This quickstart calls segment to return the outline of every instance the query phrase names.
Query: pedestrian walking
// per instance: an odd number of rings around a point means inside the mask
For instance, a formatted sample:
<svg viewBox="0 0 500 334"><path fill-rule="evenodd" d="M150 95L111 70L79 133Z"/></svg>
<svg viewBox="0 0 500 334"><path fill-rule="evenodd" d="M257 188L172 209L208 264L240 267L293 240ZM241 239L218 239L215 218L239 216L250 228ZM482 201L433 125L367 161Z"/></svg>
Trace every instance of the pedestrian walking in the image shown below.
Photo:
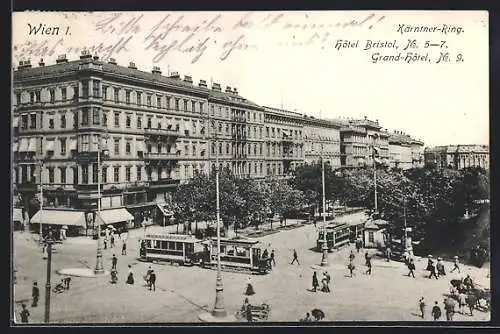
<svg viewBox="0 0 500 334"><path fill-rule="evenodd" d="M458 298L459 310L461 314L464 314L464 308L467 304L467 296L466 294L462 292L463 293L459 293Z"/></svg>
<svg viewBox="0 0 500 334"><path fill-rule="evenodd" d="M247 296L251 296L251 295L255 294L254 287L253 289L251 278L252 277L248 276L246 284L246 289L245 293Z"/></svg>
<svg viewBox="0 0 500 334"><path fill-rule="evenodd" d="M126 283L132 285L134 284L134 280L133 271L131 265L128 265L129 271L128 269L128 274L127 278Z"/></svg>
<svg viewBox="0 0 500 334"><path fill-rule="evenodd" d="M151 270L149 277L149 290L151 290L155 291L156 285L155 287L156 279L156 272L155 274L154 270Z"/></svg>
<svg viewBox="0 0 500 334"><path fill-rule="evenodd" d="M360 238L357 238L355 242L357 253L359 253L359 252L362 247L362 242Z"/></svg>
<svg viewBox="0 0 500 334"><path fill-rule="evenodd" d="M312 279L312 284L313 292L316 292L319 285L316 270L313 274Z"/></svg>
<svg viewBox="0 0 500 334"><path fill-rule="evenodd" d="M275 267L276 265L275 258L275 254L274 250L272 250L270 256L271 262Z"/></svg>
<svg viewBox="0 0 500 334"><path fill-rule="evenodd" d="M414 270L416 269L415 264L413 259L410 259L408 265L409 272L407 276L410 277L410 275L412 275L414 279L415 277Z"/></svg>
<svg viewBox="0 0 500 334"><path fill-rule="evenodd" d="M438 278L436 270L436 264L433 262L431 262L431 264L429 268L430 274L428 278L430 279L434 276L437 280Z"/></svg>
<svg viewBox="0 0 500 334"><path fill-rule="evenodd" d="M372 258L368 257L366 263L368 270L367 268L366 274L371 275L372 271L372 266L371 259Z"/></svg>
<svg viewBox="0 0 500 334"><path fill-rule="evenodd" d="M112 248L116 247L115 246L115 237L113 232L110 237L110 243L111 241L110 246Z"/></svg>
<svg viewBox="0 0 500 334"><path fill-rule="evenodd" d="M113 254L112 259L112 269L117 269L117 258L115 254Z"/></svg>
<svg viewBox="0 0 500 334"><path fill-rule="evenodd" d="M445 276L446 274L445 272L445 268L441 257L438 257L438 260L436 265L437 275L440 276Z"/></svg>
<svg viewBox="0 0 500 334"><path fill-rule="evenodd" d="M148 287L150 286L150 276L152 271L153 271L151 267L152 266L149 266L145 276L144 278L146 282Z"/></svg>
<svg viewBox="0 0 500 334"><path fill-rule="evenodd" d="M434 321L435 321L439 320L442 314L441 309L438 304L438 301L435 301L435 304L432 310L432 314Z"/></svg>
<svg viewBox="0 0 500 334"><path fill-rule="evenodd" d="M452 321L453 319L455 303L454 302L451 298L445 298L444 301L444 305L446 317L447 322L448 321Z"/></svg>
<svg viewBox="0 0 500 334"><path fill-rule="evenodd" d="M409 254L407 250L405 250L402 256L405 264L406 265L408 266L409 262Z"/></svg>
<svg viewBox="0 0 500 334"><path fill-rule="evenodd" d="M28 323L29 321L30 312L28 310L25 304L24 303L20 306L22 306L22 309L20 313L21 321L21 323Z"/></svg>
<svg viewBox="0 0 500 334"><path fill-rule="evenodd" d="M33 283L32 290L32 296L33 300L32 303L32 307L37 307L40 294L40 293L37 282L36 281Z"/></svg>
<svg viewBox="0 0 500 334"><path fill-rule="evenodd" d="M71 281L71 277L65 277L63 280L64 286L66 290L69 290Z"/></svg>
<svg viewBox="0 0 500 334"><path fill-rule="evenodd" d="M105 237L103 242L104 244L104 249L107 249L107 244L108 240L107 237Z"/></svg>
<svg viewBox="0 0 500 334"><path fill-rule="evenodd" d="M45 261L48 257L48 250L47 250L48 248L46 244L44 244L42 248L42 257Z"/></svg>
<svg viewBox="0 0 500 334"><path fill-rule="evenodd" d="M304 322L312 322L313 320L309 312L307 312L305 318L304 318L299 321Z"/></svg>
<svg viewBox="0 0 500 334"><path fill-rule="evenodd" d="M330 276L328 272L326 270L323 274L322 282L323 286L322 287L322 291L328 293L330 292L329 284L330 280Z"/></svg>
<svg viewBox="0 0 500 334"><path fill-rule="evenodd" d="M294 262L298 262L297 263L299 266L300 264L298 260L298 255L295 249L293 251L293 259L291 263L292 265Z"/></svg>
<svg viewBox="0 0 500 334"><path fill-rule="evenodd" d="M458 256L454 256L454 265L453 269L449 272L451 273L455 271L456 270L458 270L459 275L460 273L459 260Z"/></svg>
<svg viewBox="0 0 500 334"><path fill-rule="evenodd" d="M425 305L426 307L424 297L421 297L419 301L419 307L421 314L421 318L424 319L425 317Z"/></svg>
<svg viewBox="0 0 500 334"><path fill-rule="evenodd" d="M353 262L355 258L355 254L354 254L353 250L350 251L349 260L351 262Z"/></svg>
<svg viewBox="0 0 500 334"><path fill-rule="evenodd" d="M127 247L126 240L123 240L122 249L122 250L121 254L123 255L127 255Z"/></svg>
<svg viewBox="0 0 500 334"><path fill-rule="evenodd" d="M390 262L391 260L392 252L390 247L387 247L386 250L386 256L387 262Z"/></svg>
<svg viewBox="0 0 500 334"><path fill-rule="evenodd" d="M348 268L350 272L350 277L352 278L354 274L355 266L353 262L351 260L348 265Z"/></svg>

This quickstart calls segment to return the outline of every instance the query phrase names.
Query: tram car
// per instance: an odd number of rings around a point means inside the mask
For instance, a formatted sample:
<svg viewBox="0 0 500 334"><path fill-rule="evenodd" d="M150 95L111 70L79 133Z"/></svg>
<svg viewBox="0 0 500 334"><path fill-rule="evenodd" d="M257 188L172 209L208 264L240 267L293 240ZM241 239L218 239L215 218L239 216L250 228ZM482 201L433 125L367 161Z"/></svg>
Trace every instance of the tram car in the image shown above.
<svg viewBox="0 0 500 334"><path fill-rule="evenodd" d="M243 239L238 239L220 238L220 251L221 269L225 271L245 272L265 274L271 271L271 261L269 257L262 258L263 249L262 251L259 241ZM200 262L201 267L217 269L217 238L213 238L203 242L204 247L203 255Z"/></svg>
<svg viewBox="0 0 500 334"><path fill-rule="evenodd" d="M326 235L328 250L329 252L333 250L341 247L345 245L349 244L351 237L351 228L348 224L344 223L331 223L326 226ZM320 228L318 235L317 242L317 250L322 251L323 244L324 240L324 229Z"/></svg>
<svg viewBox="0 0 500 334"><path fill-rule="evenodd" d="M190 266L197 263L193 260L195 254L203 250L201 243L201 241L190 235L168 234L149 234L141 241L140 252L140 260L148 262L168 262L172 264L178 263L186 266Z"/></svg>

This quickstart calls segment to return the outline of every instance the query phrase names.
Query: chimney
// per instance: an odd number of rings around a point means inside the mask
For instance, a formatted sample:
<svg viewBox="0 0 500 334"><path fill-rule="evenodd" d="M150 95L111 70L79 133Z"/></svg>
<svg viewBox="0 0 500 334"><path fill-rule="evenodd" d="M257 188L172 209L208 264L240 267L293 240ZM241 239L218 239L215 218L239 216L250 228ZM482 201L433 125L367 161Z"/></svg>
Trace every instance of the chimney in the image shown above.
<svg viewBox="0 0 500 334"><path fill-rule="evenodd" d="M92 56L88 50L83 50L81 53L80 59L91 59L92 57Z"/></svg>
<svg viewBox="0 0 500 334"><path fill-rule="evenodd" d="M136 64L133 62L129 62L129 64L128 68L133 69L137 69Z"/></svg>
<svg viewBox="0 0 500 334"><path fill-rule="evenodd" d="M180 76L178 72L171 72L170 74L170 78L176 79L180 79Z"/></svg>
<svg viewBox="0 0 500 334"><path fill-rule="evenodd" d="M97 55L93 56L93 60L96 61L100 60L99 59L99 57L100 56Z"/></svg>
<svg viewBox="0 0 500 334"><path fill-rule="evenodd" d="M367 120L367 116L364 116L364 120Z"/></svg>
<svg viewBox="0 0 500 334"><path fill-rule="evenodd" d="M193 81L191 76L189 76L185 75L184 78L184 82L191 84L193 84Z"/></svg>
<svg viewBox="0 0 500 334"><path fill-rule="evenodd" d="M161 75L162 72L161 71L160 67L156 66L154 66L152 72L154 74Z"/></svg>
<svg viewBox="0 0 500 334"><path fill-rule="evenodd" d="M233 93L236 95L238 95L238 91L237 88L233 88Z"/></svg>
<svg viewBox="0 0 500 334"><path fill-rule="evenodd" d="M215 81L212 85L212 90L221 92L221 87L219 83L215 83Z"/></svg>
<svg viewBox="0 0 500 334"><path fill-rule="evenodd" d="M110 58L108 62L108 63L113 65L117 65L116 59L114 58Z"/></svg>
<svg viewBox="0 0 500 334"><path fill-rule="evenodd" d="M226 88L225 92L228 93L232 93L232 88L228 86L226 86Z"/></svg>
<svg viewBox="0 0 500 334"><path fill-rule="evenodd" d="M25 60L27 61L20 61L19 64L18 69L32 68L31 64L30 60Z"/></svg>
<svg viewBox="0 0 500 334"><path fill-rule="evenodd" d="M199 87L202 87L207 88L207 84L205 80L201 80L201 78L199 82Z"/></svg>
<svg viewBox="0 0 500 334"><path fill-rule="evenodd" d="M69 62L68 61L66 55L67 54L60 54L62 55L58 55L56 62L56 64L65 63Z"/></svg>
<svg viewBox="0 0 500 334"><path fill-rule="evenodd" d="M45 64L43 58L41 58L39 62L39 66L41 67L45 66Z"/></svg>

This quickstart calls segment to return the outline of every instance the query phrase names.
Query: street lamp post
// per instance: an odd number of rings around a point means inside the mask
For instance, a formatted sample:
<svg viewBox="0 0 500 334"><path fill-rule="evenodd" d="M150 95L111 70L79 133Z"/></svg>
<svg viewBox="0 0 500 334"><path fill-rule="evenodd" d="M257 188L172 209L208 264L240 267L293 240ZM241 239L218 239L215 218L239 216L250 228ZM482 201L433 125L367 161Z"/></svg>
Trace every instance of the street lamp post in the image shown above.
<svg viewBox="0 0 500 334"><path fill-rule="evenodd" d="M52 248L52 243L53 245L54 241L52 238L52 234L53 233L49 232L49 235L45 242L47 245L47 253L48 255L47 260L46 275L45 300L45 305L44 322L49 324L50 320L50 309L51 287L51 270Z"/></svg>
<svg viewBox="0 0 500 334"><path fill-rule="evenodd" d="M374 213L377 214L378 212L378 207L377 188L377 174L376 157L375 148L376 147L372 146L372 151L373 158L372 156L374 171Z"/></svg>
<svg viewBox="0 0 500 334"><path fill-rule="evenodd" d="M43 215L43 167L43 160L41 159L39 160L40 174L40 215L39 234L39 243L42 244L43 240L43 229L42 225L43 219L42 221Z"/></svg>
<svg viewBox="0 0 500 334"><path fill-rule="evenodd" d="M97 244L96 265L94 271L95 275L101 275L105 273L102 258L102 253L101 230L101 224L100 220L101 206L101 179L102 175L101 156L101 139L99 136L97 155L98 175L97 179L98 183L97 210L97 214L94 220L95 223L97 223L97 233L98 235L97 240Z"/></svg>
<svg viewBox="0 0 500 334"><path fill-rule="evenodd" d="M328 266L328 255L327 234L326 211L326 206L325 185L325 167L324 158L322 157L322 190L323 212L323 238L322 255L321 266Z"/></svg>

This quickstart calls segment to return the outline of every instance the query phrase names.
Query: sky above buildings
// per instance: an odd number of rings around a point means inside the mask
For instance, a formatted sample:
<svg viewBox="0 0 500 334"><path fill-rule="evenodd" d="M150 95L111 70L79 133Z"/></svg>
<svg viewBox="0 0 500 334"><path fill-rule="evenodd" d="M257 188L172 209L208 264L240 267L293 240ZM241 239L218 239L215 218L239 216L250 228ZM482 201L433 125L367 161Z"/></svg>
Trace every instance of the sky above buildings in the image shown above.
<svg viewBox="0 0 500 334"><path fill-rule="evenodd" d="M385 129L402 131L424 141L427 146L454 144L489 144L488 21L487 12L324 12L166 12L82 13L15 13L13 19L13 67L21 60L30 59L33 66L37 66L41 57L47 66L54 63L58 55L65 53L69 60L77 59L83 49L88 49L92 55L98 54L102 60L116 59L117 63L126 66L133 61L140 70L151 72L154 65L161 68L163 75L175 71L192 77L196 85L200 79L221 84L223 90L228 86L237 88L242 96L261 105L286 109L324 118L344 117L377 119ZM408 51L428 58L421 62L406 62ZM388 62L373 60L378 57L399 55L403 60ZM423 27L435 27L435 32L415 31ZM370 41L376 46L390 46L365 50ZM437 63L441 53L450 57Z"/></svg>

